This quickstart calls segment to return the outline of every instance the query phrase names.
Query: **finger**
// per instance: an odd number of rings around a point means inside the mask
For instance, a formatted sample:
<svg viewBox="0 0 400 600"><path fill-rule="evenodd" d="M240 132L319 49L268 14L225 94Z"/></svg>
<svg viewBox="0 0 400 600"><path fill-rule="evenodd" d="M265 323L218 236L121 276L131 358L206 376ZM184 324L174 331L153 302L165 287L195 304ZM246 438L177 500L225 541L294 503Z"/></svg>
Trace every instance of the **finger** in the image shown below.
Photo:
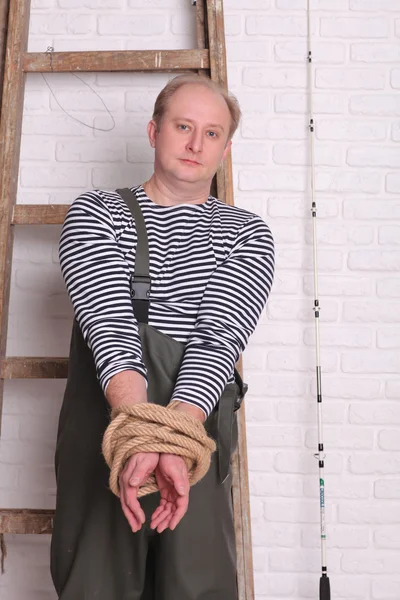
<svg viewBox="0 0 400 600"><path fill-rule="evenodd" d="M137 520L132 512L125 502L124 491L121 489L120 497L121 505L124 514L133 532L137 532L141 527L141 525Z"/></svg>
<svg viewBox="0 0 400 600"><path fill-rule="evenodd" d="M169 527L171 520L171 516L173 515L169 514L157 527L157 532L160 533L161 533Z"/></svg>
<svg viewBox="0 0 400 600"><path fill-rule="evenodd" d="M176 504L176 509L170 521L169 528L172 530L174 530L186 513L188 509L189 499L189 495L181 497L177 499Z"/></svg>
<svg viewBox="0 0 400 600"><path fill-rule="evenodd" d="M173 506L169 503L168 507L164 507L161 511L159 511L157 515L154 513L151 520L151 527L152 529L156 529L159 525L161 523L165 521L166 520L170 520L173 514Z"/></svg>
<svg viewBox="0 0 400 600"><path fill-rule="evenodd" d="M140 526L144 523L146 519L145 514L140 504L137 496L138 492L138 488L133 487L129 486L124 486L124 499L127 506L130 510L140 525Z"/></svg>

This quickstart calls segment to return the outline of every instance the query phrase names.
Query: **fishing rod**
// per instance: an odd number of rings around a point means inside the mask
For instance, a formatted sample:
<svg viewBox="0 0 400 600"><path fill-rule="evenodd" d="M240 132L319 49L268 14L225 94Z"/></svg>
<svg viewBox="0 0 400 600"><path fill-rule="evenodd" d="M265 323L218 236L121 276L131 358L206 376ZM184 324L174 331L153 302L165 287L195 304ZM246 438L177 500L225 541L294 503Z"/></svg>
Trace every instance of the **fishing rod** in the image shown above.
<svg viewBox="0 0 400 600"><path fill-rule="evenodd" d="M309 94L308 93L311 167L311 195L312 205L311 210L313 226L313 255L314 277L314 305L313 305L315 328L316 356L317 407L318 429L318 451L315 455L319 463L320 530L321 536L321 573L319 591L319 600L331 600L329 576L327 574L326 551L326 530L325 507L324 455L323 434L322 407L321 371L319 323L320 307L318 293L317 226L316 224L317 208L315 197L315 165L314 142L315 124L313 114L313 77L311 35L311 19L310 0L307 0L307 42L308 50L307 54Z"/></svg>

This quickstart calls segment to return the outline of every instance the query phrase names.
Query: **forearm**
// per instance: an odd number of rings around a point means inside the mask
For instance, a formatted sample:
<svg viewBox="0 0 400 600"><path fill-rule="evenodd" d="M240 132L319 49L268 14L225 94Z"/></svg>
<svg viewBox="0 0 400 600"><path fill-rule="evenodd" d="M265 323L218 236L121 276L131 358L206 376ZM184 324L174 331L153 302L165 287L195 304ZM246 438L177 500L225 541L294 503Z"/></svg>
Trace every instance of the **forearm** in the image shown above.
<svg viewBox="0 0 400 600"><path fill-rule="evenodd" d="M175 408L176 411L188 414L199 420L203 424L206 419L206 415L204 411L200 408L192 404L185 402L180 401L176 398L174 399L180 402Z"/></svg>
<svg viewBox="0 0 400 600"><path fill-rule="evenodd" d="M138 372L131 370L125 370L113 376L107 386L105 394L108 401L111 407L115 408L121 405L133 405L147 402L147 390L145 378Z"/></svg>

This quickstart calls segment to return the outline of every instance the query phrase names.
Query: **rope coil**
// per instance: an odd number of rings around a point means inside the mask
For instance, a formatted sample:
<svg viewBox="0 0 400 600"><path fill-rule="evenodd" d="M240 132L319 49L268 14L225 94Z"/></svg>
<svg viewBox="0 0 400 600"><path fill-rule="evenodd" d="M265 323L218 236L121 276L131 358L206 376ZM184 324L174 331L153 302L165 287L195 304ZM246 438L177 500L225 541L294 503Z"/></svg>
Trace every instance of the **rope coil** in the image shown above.
<svg viewBox="0 0 400 600"><path fill-rule="evenodd" d="M174 410L180 402L176 401L171 403L166 407L150 403L142 403L132 406L125 405L113 409L111 416L112 420L103 436L102 451L110 471L109 486L114 495L119 496L119 477L127 461L133 454L141 452L155 452L175 454L183 458L187 466L190 486L194 485L206 475L210 466L211 456L216 449L216 444L208 435L202 423L197 419L189 415ZM138 492L138 498L158 491L154 472L141 487Z"/></svg>

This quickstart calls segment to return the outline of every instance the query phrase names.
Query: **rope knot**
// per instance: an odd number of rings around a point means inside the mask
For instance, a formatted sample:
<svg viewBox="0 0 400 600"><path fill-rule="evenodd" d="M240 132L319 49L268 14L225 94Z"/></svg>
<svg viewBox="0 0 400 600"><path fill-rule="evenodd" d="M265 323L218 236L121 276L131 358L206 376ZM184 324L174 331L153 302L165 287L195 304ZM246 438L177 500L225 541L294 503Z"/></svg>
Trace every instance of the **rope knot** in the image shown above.
<svg viewBox="0 0 400 600"><path fill-rule="evenodd" d="M180 403L176 401L171 403L166 407L150 403L142 403L132 406L123 405L112 410L111 421L103 437L102 449L106 462L110 469L110 490L119 497L119 477L128 459L134 454L141 452L154 452L175 454L181 456L184 460L188 469L189 481L190 485L194 485L206 475L210 466L211 454L216 450L216 444L208 435L202 423L190 415L173 410ZM139 497L152 493L158 490L154 472L141 487L138 492Z"/></svg>

